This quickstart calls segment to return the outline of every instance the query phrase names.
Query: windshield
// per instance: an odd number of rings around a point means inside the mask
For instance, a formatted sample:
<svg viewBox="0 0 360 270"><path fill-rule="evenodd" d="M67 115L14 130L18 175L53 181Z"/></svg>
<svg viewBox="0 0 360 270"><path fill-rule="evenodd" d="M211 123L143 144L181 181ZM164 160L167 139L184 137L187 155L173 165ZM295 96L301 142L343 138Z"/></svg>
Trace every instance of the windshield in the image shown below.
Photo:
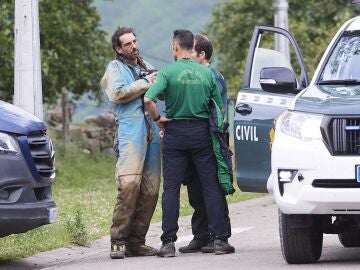
<svg viewBox="0 0 360 270"><path fill-rule="evenodd" d="M360 78L360 31L346 31L342 36L338 42L331 55L325 67L321 77L319 81L335 81L333 80L341 81L356 82L356 80L359 84Z"/></svg>

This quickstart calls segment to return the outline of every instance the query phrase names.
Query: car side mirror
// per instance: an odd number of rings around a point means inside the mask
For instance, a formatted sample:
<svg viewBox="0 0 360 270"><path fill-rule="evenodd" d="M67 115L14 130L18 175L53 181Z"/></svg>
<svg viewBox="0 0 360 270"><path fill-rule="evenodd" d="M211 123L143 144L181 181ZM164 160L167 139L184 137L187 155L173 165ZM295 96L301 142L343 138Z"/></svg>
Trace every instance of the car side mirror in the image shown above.
<svg viewBox="0 0 360 270"><path fill-rule="evenodd" d="M297 87L297 83L295 73L290 69L286 67L266 67L261 70L260 75L260 83L263 90L267 92L278 93L298 93Z"/></svg>

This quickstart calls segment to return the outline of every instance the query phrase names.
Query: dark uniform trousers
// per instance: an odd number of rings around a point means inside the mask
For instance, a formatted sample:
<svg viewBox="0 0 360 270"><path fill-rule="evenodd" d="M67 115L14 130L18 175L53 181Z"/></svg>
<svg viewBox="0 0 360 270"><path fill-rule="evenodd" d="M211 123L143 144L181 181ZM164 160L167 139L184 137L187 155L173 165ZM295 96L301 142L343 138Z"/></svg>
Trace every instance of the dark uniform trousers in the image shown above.
<svg viewBox="0 0 360 270"><path fill-rule="evenodd" d="M208 225L206 209L202 192L202 186L195 167L191 164L188 171L188 175L185 179L187 187L189 202L194 210L191 220L192 233L194 236L194 238L203 242L207 242L213 238L208 228ZM231 235L231 226L228 207L225 196L224 194L225 206L224 210L228 239Z"/></svg>
<svg viewBox="0 0 360 270"><path fill-rule="evenodd" d="M163 233L161 239L163 242L176 241L178 228L179 206L180 187L182 182L188 174L187 171L191 162L194 166L200 179L202 193L208 220L208 227L210 232L214 238L225 240L229 237L228 233L225 209L227 209L226 202L224 198L224 194L218 182L216 170L216 162L212 146L208 120L171 120L165 127L165 134L163 140L163 162L164 190L162 196L162 207L163 211L162 226Z"/></svg>

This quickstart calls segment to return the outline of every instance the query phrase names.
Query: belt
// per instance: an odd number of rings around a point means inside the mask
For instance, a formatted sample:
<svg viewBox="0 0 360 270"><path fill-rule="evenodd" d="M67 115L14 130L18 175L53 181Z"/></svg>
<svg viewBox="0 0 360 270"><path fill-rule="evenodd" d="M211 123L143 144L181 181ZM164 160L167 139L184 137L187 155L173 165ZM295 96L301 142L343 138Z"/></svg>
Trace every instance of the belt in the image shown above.
<svg viewBox="0 0 360 270"><path fill-rule="evenodd" d="M167 122L167 125L171 124L172 125L181 124L179 125L188 124L193 124L208 123L208 119L172 119L171 121Z"/></svg>

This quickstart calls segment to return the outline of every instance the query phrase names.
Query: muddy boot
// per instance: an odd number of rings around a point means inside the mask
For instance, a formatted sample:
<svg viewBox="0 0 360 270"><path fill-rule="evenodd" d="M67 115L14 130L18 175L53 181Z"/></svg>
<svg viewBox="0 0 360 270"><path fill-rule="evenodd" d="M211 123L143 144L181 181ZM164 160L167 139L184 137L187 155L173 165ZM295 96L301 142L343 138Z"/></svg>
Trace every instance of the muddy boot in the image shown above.
<svg viewBox="0 0 360 270"><path fill-rule="evenodd" d="M110 258L113 259L123 259L125 256L125 251L126 249L124 244L118 244L112 243L111 245Z"/></svg>
<svg viewBox="0 0 360 270"><path fill-rule="evenodd" d="M152 247L148 246L144 244L141 244L137 245L127 245L125 254L126 256L126 257L145 256L153 256L157 255L158 250Z"/></svg>

